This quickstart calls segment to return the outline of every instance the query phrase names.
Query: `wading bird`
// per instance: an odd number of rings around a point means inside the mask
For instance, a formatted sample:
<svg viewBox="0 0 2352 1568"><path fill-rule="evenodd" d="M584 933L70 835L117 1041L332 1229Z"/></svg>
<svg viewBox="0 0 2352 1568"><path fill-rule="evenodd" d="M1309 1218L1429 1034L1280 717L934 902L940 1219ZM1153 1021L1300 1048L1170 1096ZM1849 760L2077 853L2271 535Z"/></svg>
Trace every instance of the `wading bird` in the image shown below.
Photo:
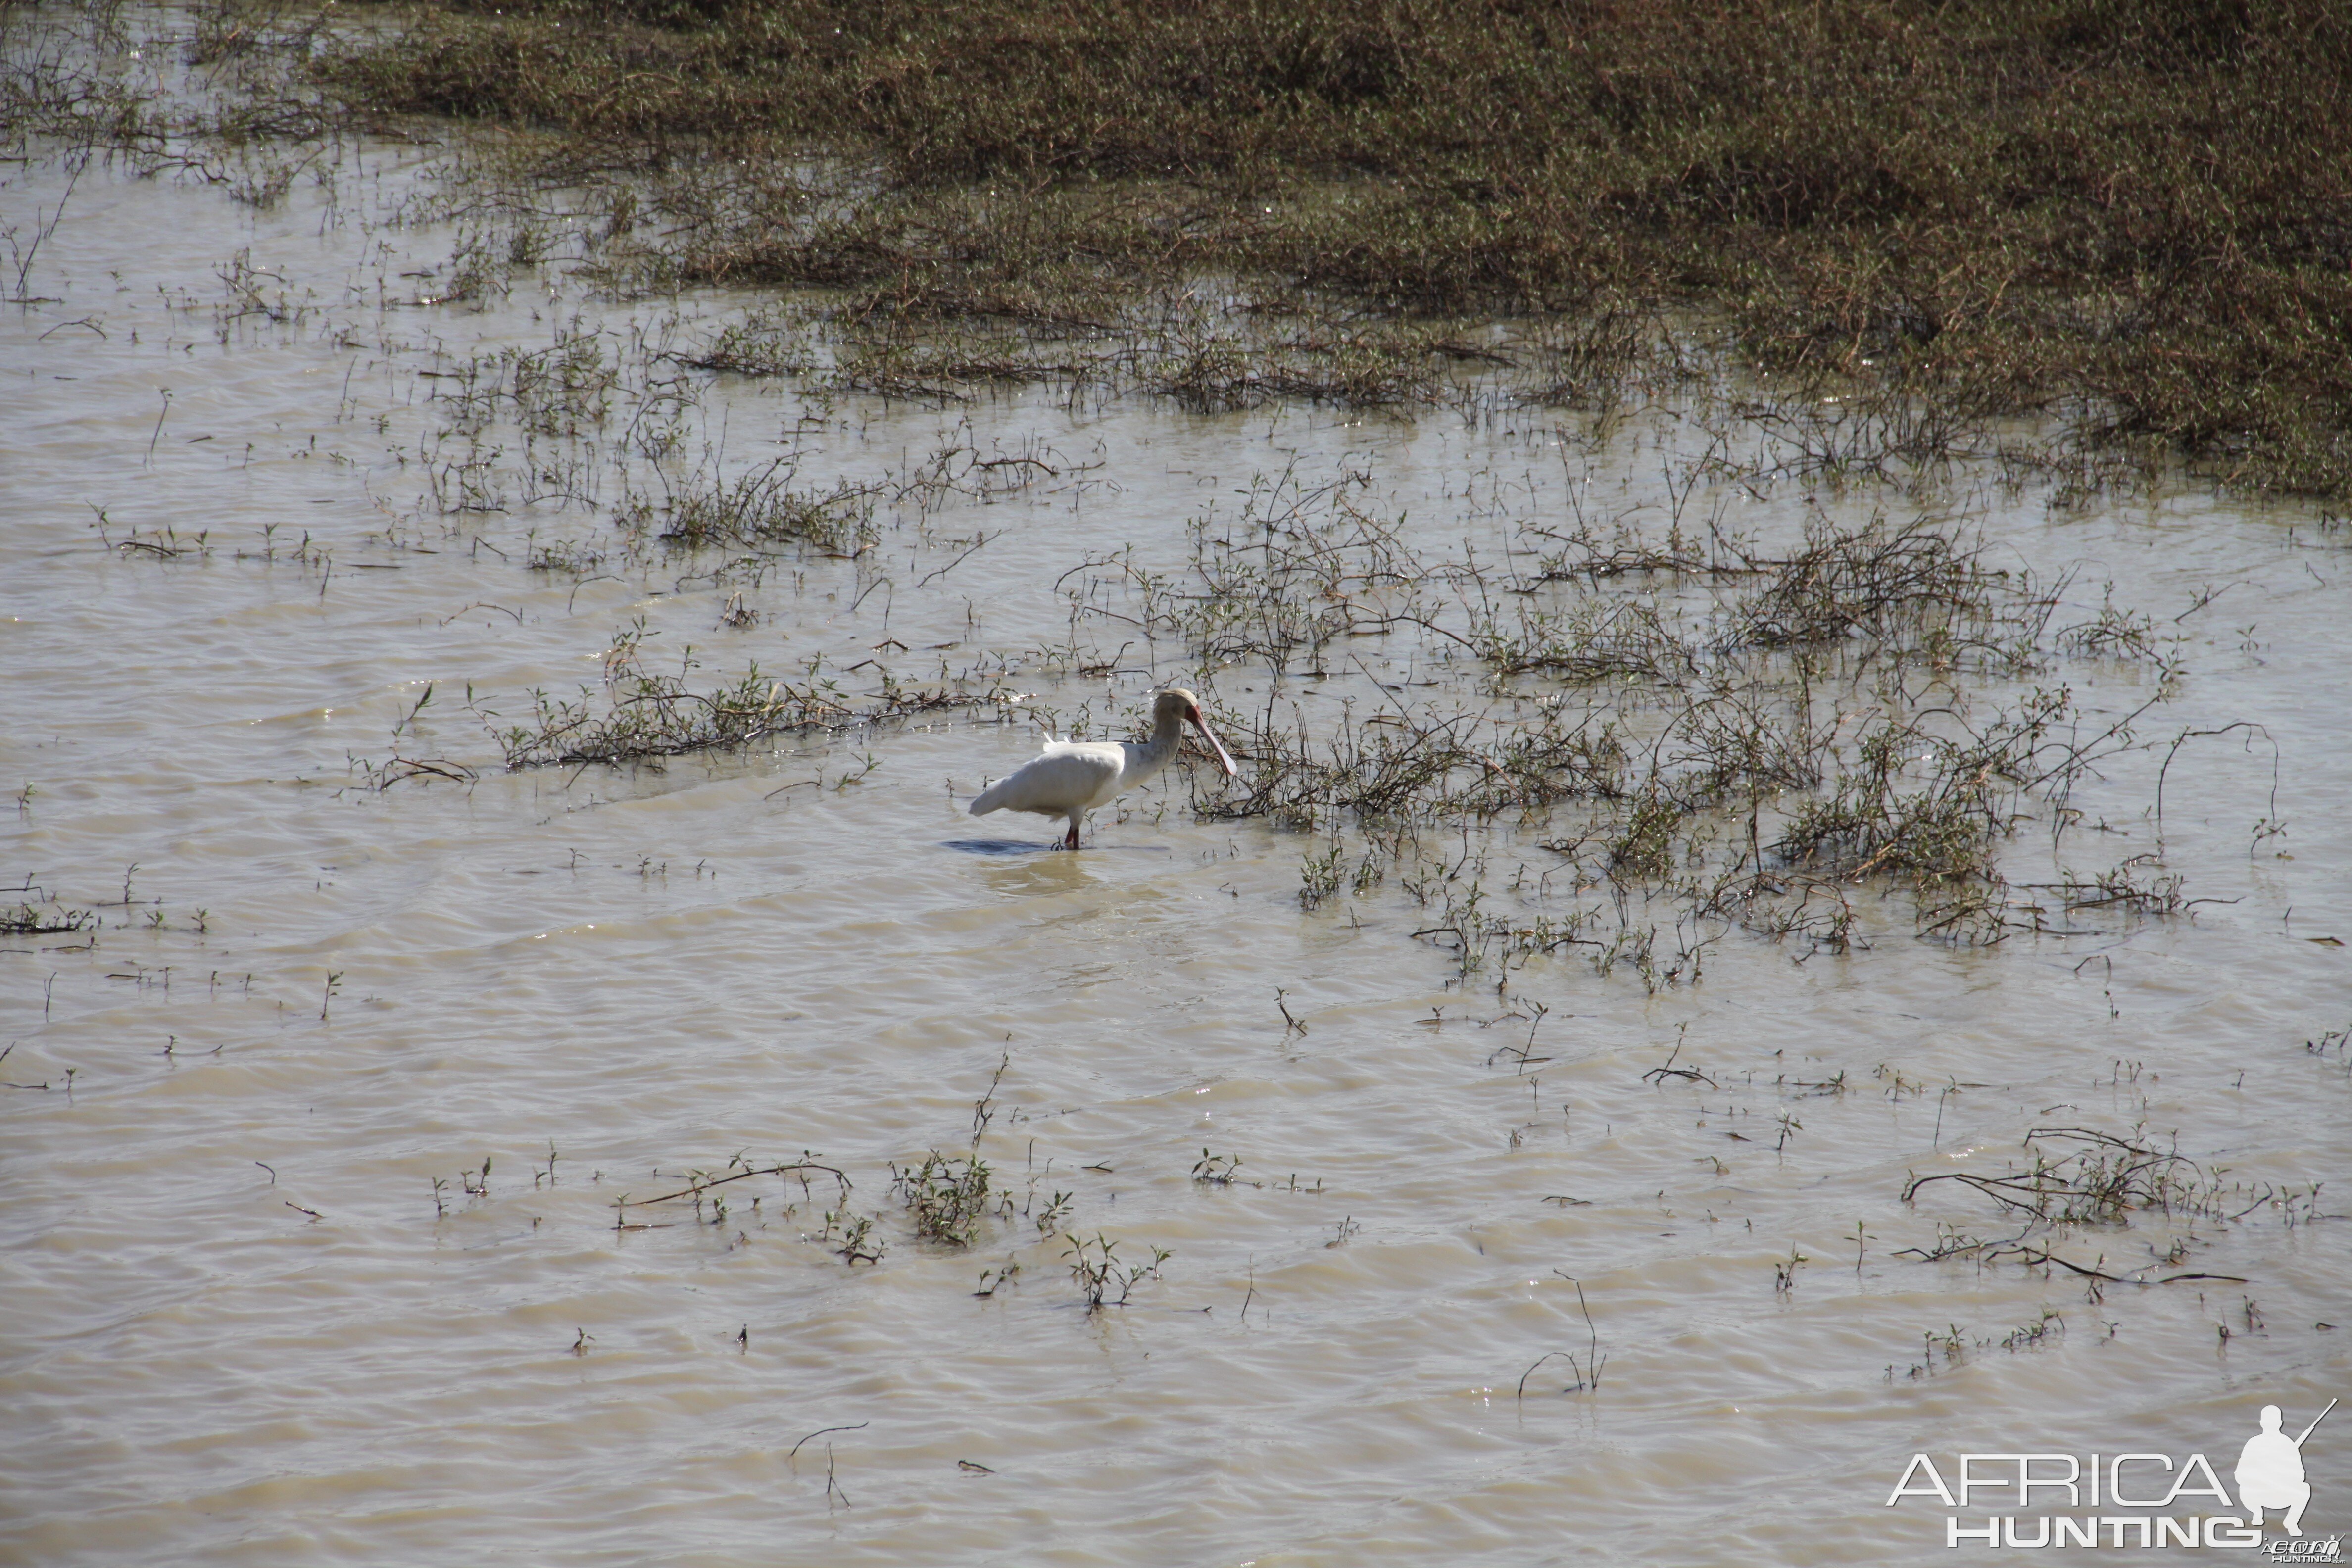
<svg viewBox="0 0 2352 1568"><path fill-rule="evenodd" d="M1227 774L1237 774L1237 767L1205 721L1193 692L1175 688L1159 693L1154 703L1154 723L1150 740L1141 742L1082 742L1048 741L1045 752L973 799L967 809L974 816L1005 809L1066 817L1069 826L1064 847L1078 849L1081 820L1086 812L1143 783L1175 756L1182 742L1182 726L1188 720L1208 741Z"/></svg>

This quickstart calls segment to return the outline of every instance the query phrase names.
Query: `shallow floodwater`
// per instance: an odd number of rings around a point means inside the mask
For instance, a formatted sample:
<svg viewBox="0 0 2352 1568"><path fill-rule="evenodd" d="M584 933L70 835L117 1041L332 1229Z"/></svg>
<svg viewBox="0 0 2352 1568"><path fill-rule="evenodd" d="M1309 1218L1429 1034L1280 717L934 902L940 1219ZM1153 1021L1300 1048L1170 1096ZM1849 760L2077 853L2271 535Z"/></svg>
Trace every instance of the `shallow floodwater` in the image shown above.
<svg viewBox="0 0 2352 1568"><path fill-rule="evenodd" d="M0 950L0 1557L60 1563L1873 1563L1942 1560L1946 1510L1887 1498L1914 1452L2234 1454L2270 1403L2296 1428L2351 1384L2352 1258L2332 1187L2352 1156L2352 1082L2325 1032L2352 1024L2346 550L2307 516L2178 496L2063 509L2032 486L1975 498L1986 540L2045 572L2074 567L2071 616L2114 594L2180 638L2187 673L2145 733L2261 725L2185 745L2165 776L2166 850L2200 907L2168 921L2085 911L2073 934L1954 949L1887 930L1844 954L1726 933L1696 983L1658 989L1569 957L1465 977L1394 884L1301 910L1303 834L1200 818L1181 773L1095 818L1083 853L1048 852L1053 825L964 816L960 802L1033 752L1045 722L1124 733L1158 684L1202 673L1129 627L1074 614L1056 580L1126 545L1150 571L1181 572L1191 519L1232 513L1259 474L1369 471L1370 505L1442 549L1561 502L1572 472L1619 506L1665 505L1671 410L1581 447L1540 409L1361 417L1301 406L1205 417L1147 401L1016 395L940 413L697 373L672 467L736 473L792 449L812 480L898 475L942 447L1034 457L1049 476L882 506L863 560L804 554L721 580L621 559L603 511L522 499L520 435L477 431L478 510L444 510L447 382L480 350L545 347L571 321L612 347L701 340L755 302L715 294L615 304L550 264L476 306L428 304L458 232L391 221L415 172L371 150L259 214L198 183L87 169L0 331L0 654L1 871L97 921ZM823 675L853 694L945 674L1000 700L904 724L637 767L507 770L482 719L596 683L614 632L643 617L646 665ZM1961 1197L1901 1203L1910 1174L1999 1168L2040 1125L2149 1130L2251 1194L2236 1220L2080 1230L2060 1250L2138 1278L2176 1235L2190 1280L2087 1290L2070 1272L1896 1256L1999 1215ZM1017 1207L966 1251L913 1237L890 1168L967 1147L1001 1063L979 1148ZM2076 793L2124 856L2151 847L2157 751ZM1118 1307L1088 1312L1066 1266L1071 1236L1165 1262ZM2309 1442L2313 1533L2352 1524L2352 1420ZM741 1180L714 1203L614 1206L804 1152L854 1183ZM1307 702L1473 676L1373 648ZM2094 715L2136 707L2147 678L2125 667L2070 675ZM11 222L56 205L64 172L35 163L0 190ZM1758 528L1794 527L1809 493L1793 484L1733 498ZM1216 703L1254 711L1276 682L1243 665L1210 671ZM368 787L395 752L480 774ZM874 1217L878 1262L845 1261L833 1212ZM548 542L612 561L529 571ZM1243 1161L1232 1185L1193 1180L1205 1155Z"/></svg>

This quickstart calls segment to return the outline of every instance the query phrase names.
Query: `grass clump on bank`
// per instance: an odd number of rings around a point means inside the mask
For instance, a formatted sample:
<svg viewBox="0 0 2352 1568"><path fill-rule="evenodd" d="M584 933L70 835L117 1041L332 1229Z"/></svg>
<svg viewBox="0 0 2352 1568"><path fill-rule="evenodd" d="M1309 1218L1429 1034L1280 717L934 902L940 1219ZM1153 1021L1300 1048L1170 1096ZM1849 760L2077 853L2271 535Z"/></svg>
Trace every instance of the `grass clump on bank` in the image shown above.
<svg viewBox="0 0 2352 1568"><path fill-rule="evenodd" d="M1721 326L1738 363L1874 399L1857 416L1910 458L1931 458L2001 414L2057 411L2079 436L2251 485L2334 494L2352 487L2352 172L2315 146L2352 78L2352 19L2326 5L2224 0L1965 0L1948 5L1386 4L968 4L525 0L433 5L375 41L348 39L321 67L334 93L368 111L448 115L512 126L539 173L611 187L613 222L681 278L843 289L841 320L871 353L912 355L908 333L978 326L1050 351L964 353L1001 375L1067 374L1070 346L1127 334L1129 310L1201 288L1258 323L1221 342L1313 396L1412 396L1472 342L1398 324L1509 316L1549 318L1525 352L1549 396L1575 402L1658 357L1664 313ZM1210 406L1256 395L1249 373L1206 351L1156 370L1167 391ZM1332 350L1308 367L1275 351L1284 341ZM1264 330L1283 314L1315 322L1305 333Z"/></svg>

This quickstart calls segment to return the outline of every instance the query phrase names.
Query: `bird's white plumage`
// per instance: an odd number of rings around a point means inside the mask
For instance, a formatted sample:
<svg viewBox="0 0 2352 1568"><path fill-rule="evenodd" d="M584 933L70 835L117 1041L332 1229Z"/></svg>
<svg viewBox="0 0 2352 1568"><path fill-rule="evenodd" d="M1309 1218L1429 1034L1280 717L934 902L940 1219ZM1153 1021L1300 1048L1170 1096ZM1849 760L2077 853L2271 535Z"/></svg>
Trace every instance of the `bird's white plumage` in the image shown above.
<svg viewBox="0 0 2352 1568"><path fill-rule="evenodd" d="M1143 752L1147 748L1130 743L1050 742L1042 753L979 795L968 807L973 816L999 810L1013 810L1057 816L1095 807L1115 797L1129 782L1141 783L1142 774L1127 753Z"/></svg>
<svg viewBox="0 0 2352 1568"><path fill-rule="evenodd" d="M1188 721L1202 731L1228 774L1238 772L1221 742L1208 728L1192 693L1172 689L1156 698L1153 737L1142 742L1048 742L1043 752L977 796L967 808L974 816L1005 809L1067 818L1070 826L1065 843L1071 849L1078 847L1079 826L1084 814L1147 780L1174 757L1181 743L1181 726Z"/></svg>

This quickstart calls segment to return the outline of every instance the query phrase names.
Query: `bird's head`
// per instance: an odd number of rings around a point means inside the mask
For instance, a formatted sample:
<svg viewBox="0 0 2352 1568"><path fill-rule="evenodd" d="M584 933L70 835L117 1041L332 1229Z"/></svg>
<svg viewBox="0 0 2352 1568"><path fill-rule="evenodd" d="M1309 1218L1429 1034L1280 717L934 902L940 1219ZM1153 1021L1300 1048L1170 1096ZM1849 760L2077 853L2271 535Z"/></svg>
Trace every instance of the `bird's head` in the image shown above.
<svg viewBox="0 0 2352 1568"><path fill-rule="evenodd" d="M1198 700L1191 690L1183 689L1169 689L1159 693L1154 705L1155 726L1171 720L1192 724L1208 742L1227 774L1238 774L1238 768L1220 741L1207 724Z"/></svg>

